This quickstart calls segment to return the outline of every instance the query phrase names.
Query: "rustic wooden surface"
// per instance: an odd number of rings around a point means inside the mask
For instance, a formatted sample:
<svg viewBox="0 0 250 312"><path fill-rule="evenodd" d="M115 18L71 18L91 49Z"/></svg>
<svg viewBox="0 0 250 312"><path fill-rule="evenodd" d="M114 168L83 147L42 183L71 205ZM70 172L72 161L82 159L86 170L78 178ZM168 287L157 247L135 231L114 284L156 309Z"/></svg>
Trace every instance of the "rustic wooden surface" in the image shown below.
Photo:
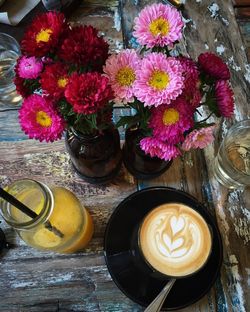
<svg viewBox="0 0 250 312"><path fill-rule="evenodd" d="M103 311L142 311L141 307L125 297L113 282L106 268L103 256L103 235L109 217L119 202L129 194L138 189L154 185L164 185L174 187L188 192L204 203L217 220L223 238L224 256L221 274L211 290L202 300L182 311L209 312L224 312L229 311L246 312L250 310L250 297L249 286L250 274L249 250L250 240L250 189L229 192L215 181L211 175L211 167L220 142L230 125L240 119L250 118L250 67L247 62L246 51L240 35L231 0L210 1L206 0L185 0L183 14L186 22L185 37L180 47L184 52L194 58L204 51L215 51L228 63L232 76L232 85L235 93L236 109L235 119L229 122L219 121L216 139L213 145L203 151L187 154L183 157L176 159L170 169L162 176L149 182L136 181L123 168L117 178L107 186L94 186L84 182L77 177L69 164L69 159L62 141L50 144L41 143L30 140L20 131L17 118L18 111L3 105L0 108L0 184L5 185L18 178L29 177L50 184L64 185L76 193L92 215L95 223L94 238L86 249L73 255L60 255L37 251L27 246L20 240L12 229L3 222L1 226L5 232L8 240L16 246L0 255L0 311ZM148 1L118 1L84 0L70 16L72 23L91 24L99 28L111 44L112 51L118 50L123 46L130 46L135 43L131 35L133 18Z"/></svg>
<svg viewBox="0 0 250 312"><path fill-rule="evenodd" d="M250 62L250 0L236 0L233 2L234 4L236 19L238 23L243 39L244 44L247 50L248 61L249 60Z"/></svg>

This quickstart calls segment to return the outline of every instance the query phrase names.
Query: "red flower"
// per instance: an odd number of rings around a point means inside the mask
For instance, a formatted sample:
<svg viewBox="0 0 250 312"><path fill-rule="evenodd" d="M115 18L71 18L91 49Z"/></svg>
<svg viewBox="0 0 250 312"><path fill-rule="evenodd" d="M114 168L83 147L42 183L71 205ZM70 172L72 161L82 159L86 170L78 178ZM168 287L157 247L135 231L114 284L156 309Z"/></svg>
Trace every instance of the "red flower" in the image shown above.
<svg viewBox="0 0 250 312"><path fill-rule="evenodd" d="M233 92L229 85L227 81L223 80L220 80L216 82L215 87L215 94L219 111L220 115L224 117L228 117L229 118L233 116L234 110L234 103Z"/></svg>
<svg viewBox="0 0 250 312"><path fill-rule="evenodd" d="M22 52L27 55L34 56L43 56L52 51L57 45L60 37L63 32L67 30L69 26L65 19L64 15L62 13L50 12L42 14L35 18L30 26L24 35L21 45Z"/></svg>
<svg viewBox="0 0 250 312"><path fill-rule="evenodd" d="M229 70L227 66L222 60L221 58L212 53L208 52L204 53L202 53L198 58L198 62L201 68L202 69L208 74L217 79L229 80L230 78L230 74Z"/></svg>
<svg viewBox="0 0 250 312"><path fill-rule="evenodd" d="M94 72L95 73L78 74L74 73L71 77L67 85L65 92L65 96L68 101L73 107L73 108L76 113L91 114L95 113L99 110L103 108L113 97L113 93L109 84L108 78L98 73Z"/></svg>
<svg viewBox="0 0 250 312"><path fill-rule="evenodd" d="M25 85L25 79L21 78L21 77L16 75L14 79L14 81L16 88L17 93L21 95L24 99L25 98L31 94L32 93L30 89Z"/></svg>
<svg viewBox="0 0 250 312"><path fill-rule="evenodd" d="M108 56L108 49L109 47L103 38L97 36L97 30L91 26L78 26L73 28L69 34L64 40L59 51L59 54L62 59L70 63L74 63L78 65L86 67L89 71L89 67L93 70L100 71L106 60Z"/></svg>
<svg viewBox="0 0 250 312"><path fill-rule="evenodd" d="M43 90L45 94L50 96L54 100L58 100L64 96L64 92L68 82L68 76L67 71L64 65L60 63L54 63L56 64L48 65L46 66L44 71L41 75L41 79L40 82Z"/></svg>

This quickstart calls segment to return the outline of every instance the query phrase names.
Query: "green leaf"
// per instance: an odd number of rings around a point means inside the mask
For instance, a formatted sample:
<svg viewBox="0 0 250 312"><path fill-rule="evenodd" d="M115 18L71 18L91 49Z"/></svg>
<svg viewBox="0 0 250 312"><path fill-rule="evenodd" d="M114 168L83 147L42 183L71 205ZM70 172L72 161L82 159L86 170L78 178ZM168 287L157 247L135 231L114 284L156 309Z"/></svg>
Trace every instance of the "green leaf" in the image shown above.
<svg viewBox="0 0 250 312"><path fill-rule="evenodd" d="M194 129L198 129L205 128L215 125L215 123L207 123L203 122L205 123L195 123L194 128Z"/></svg>

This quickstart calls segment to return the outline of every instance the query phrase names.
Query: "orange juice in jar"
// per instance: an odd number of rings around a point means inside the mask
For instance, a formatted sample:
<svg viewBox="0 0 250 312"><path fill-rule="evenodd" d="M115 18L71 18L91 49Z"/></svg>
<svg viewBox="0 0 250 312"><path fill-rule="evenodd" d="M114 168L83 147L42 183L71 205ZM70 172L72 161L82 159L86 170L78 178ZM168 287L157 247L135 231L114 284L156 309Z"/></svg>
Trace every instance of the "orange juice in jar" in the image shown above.
<svg viewBox="0 0 250 312"><path fill-rule="evenodd" d="M92 237L93 233L93 224L92 219L89 213L76 196L70 191L65 188L55 186L49 187L42 183L28 179L22 179L14 182L6 188L8 192L36 213L37 217L33 219L28 216L7 202L2 200L1 209L2 215L6 222L13 227L24 241L29 245L38 249L58 252L61 253L71 253L84 248L88 243ZM54 229L49 228L48 225L49 224Z"/></svg>

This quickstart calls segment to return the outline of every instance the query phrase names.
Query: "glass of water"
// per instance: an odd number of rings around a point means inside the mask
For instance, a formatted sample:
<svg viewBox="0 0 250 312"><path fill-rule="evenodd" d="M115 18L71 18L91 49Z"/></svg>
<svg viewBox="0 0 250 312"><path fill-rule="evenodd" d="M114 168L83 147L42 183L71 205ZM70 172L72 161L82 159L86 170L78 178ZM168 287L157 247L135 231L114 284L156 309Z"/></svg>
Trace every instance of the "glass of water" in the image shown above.
<svg viewBox="0 0 250 312"><path fill-rule="evenodd" d="M241 189L246 186L250 185L250 119L238 122L231 127L221 143L218 153L215 159L214 168L214 176L221 184L230 189Z"/></svg>
<svg viewBox="0 0 250 312"><path fill-rule="evenodd" d="M20 47L18 43L14 38L9 35L4 33L0 33L0 104L15 104L13 105L19 104L21 100L21 96L17 94L14 82L15 73L14 69L16 64L16 61L21 54Z"/></svg>

